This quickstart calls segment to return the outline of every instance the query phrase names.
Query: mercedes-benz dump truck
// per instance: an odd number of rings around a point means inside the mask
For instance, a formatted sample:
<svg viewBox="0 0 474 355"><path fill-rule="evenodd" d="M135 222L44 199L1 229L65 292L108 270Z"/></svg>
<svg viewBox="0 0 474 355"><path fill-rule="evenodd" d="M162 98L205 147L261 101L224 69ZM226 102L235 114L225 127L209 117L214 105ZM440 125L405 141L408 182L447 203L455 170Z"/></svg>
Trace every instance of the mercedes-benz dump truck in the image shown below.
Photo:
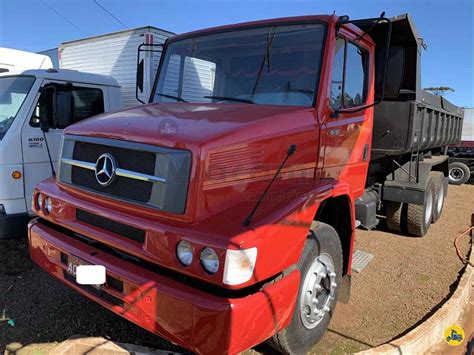
<svg viewBox="0 0 474 355"><path fill-rule="evenodd" d="M338 300L347 300L356 225L372 228L377 224L377 216L385 214L391 228L422 236L441 210L435 207L446 194L448 167L439 147L459 141L463 113L455 107L423 93L420 88L420 39L409 16L355 20L333 15L275 19L207 29L173 37L166 41L152 94L147 105L97 117L69 127L63 134L58 174L35 187L33 206L40 217L29 224L30 256L43 269L83 295L148 330L194 352L210 354L237 353L266 341L281 353L300 353L308 350L323 336ZM76 280L91 268L104 273L105 282Z"/></svg>

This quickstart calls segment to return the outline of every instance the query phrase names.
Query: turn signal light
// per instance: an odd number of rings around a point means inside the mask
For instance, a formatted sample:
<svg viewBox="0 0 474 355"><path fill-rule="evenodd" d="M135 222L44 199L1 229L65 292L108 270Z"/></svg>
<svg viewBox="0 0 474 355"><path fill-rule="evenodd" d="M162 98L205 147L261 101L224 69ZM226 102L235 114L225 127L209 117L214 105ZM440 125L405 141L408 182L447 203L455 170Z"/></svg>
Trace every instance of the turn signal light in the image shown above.
<svg viewBox="0 0 474 355"><path fill-rule="evenodd" d="M11 175L13 179L17 180L21 178L22 177L22 173L19 171L13 171Z"/></svg>

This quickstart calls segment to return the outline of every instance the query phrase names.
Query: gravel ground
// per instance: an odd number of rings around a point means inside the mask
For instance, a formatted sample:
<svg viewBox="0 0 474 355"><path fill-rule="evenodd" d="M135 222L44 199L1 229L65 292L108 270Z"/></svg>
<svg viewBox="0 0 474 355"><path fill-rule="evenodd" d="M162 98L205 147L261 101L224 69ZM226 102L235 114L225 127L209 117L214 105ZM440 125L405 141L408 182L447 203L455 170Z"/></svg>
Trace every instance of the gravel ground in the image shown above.
<svg viewBox="0 0 474 355"><path fill-rule="evenodd" d="M376 255L363 273L353 275L351 302L338 305L328 332L314 349L313 353L350 353L378 345L406 333L438 308L450 294L463 267L456 255L453 245L453 239L470 225L470 214L474 212L474 185L451 186L443 215L424 238L414 238L398 236L382 231L357 231L356 248ZM48 343L60 342L75 334L90 336L101 336L117 341L167 350L181 351L177 347L153 335L77 294L33 265L29 258L26 240L0 241L0 313L5 304L6 316L14 319L16 324L13 328L0 321L0 352L9 344L18 343L23 344L44 343L36 349L46 349L53 345ZM462 255L467 255L470 246L467 237L460 242Z"/></svg>

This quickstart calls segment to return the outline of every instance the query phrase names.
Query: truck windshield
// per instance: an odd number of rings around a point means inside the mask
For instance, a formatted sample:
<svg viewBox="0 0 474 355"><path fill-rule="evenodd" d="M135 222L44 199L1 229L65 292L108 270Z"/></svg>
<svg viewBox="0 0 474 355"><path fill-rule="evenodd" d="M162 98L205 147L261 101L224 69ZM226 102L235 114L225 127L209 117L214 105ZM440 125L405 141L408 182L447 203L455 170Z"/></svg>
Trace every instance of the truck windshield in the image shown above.
<svg viewBox="0 0 474 355"><path fill-rule="evenodd" d="M313 24L283 25L244 29L213 33L172 41L167 45L152 101L160 103L165 102L186 102L205 103L216 102L230 104L248 104L284 105L309 107L313 105L319 78L325 34L325 25L320 23Z"/></svg>
<svg viewBox="0 0 474 355"><path fill-rule="evenodd" d="M34 78L28 77L5 77L0 79L0 140L2 139L14 120L35 80Z"/></svg>

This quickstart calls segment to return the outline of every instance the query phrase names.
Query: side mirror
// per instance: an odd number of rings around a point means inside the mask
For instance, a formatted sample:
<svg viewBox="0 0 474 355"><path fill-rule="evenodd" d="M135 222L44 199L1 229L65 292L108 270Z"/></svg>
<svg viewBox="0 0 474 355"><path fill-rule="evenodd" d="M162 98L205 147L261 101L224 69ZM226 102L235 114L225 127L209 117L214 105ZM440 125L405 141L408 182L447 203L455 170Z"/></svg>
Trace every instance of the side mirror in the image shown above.
<svg viewBox="0 0 474 355"><path fill-rule="evenodd" d="M155 53L159 53L160 57L164 46L164 44L146 43L138 45L137 54L136 77L136 85L135 96L137 100L142 103L149 99L151 83L152 81L147 78L154 70L154 57ZM146 53L144 60L141 57L142 52ZM138 95L141 94L142 98Z"/></svg>
<svg viewBox="0 0 474 355"><path fill-rule="evenodd" d="M56 91L54 94L54 113L53 115L56 128L64 128L75 122L74 111L74 98L72 92L66 91Z"/></svg>

